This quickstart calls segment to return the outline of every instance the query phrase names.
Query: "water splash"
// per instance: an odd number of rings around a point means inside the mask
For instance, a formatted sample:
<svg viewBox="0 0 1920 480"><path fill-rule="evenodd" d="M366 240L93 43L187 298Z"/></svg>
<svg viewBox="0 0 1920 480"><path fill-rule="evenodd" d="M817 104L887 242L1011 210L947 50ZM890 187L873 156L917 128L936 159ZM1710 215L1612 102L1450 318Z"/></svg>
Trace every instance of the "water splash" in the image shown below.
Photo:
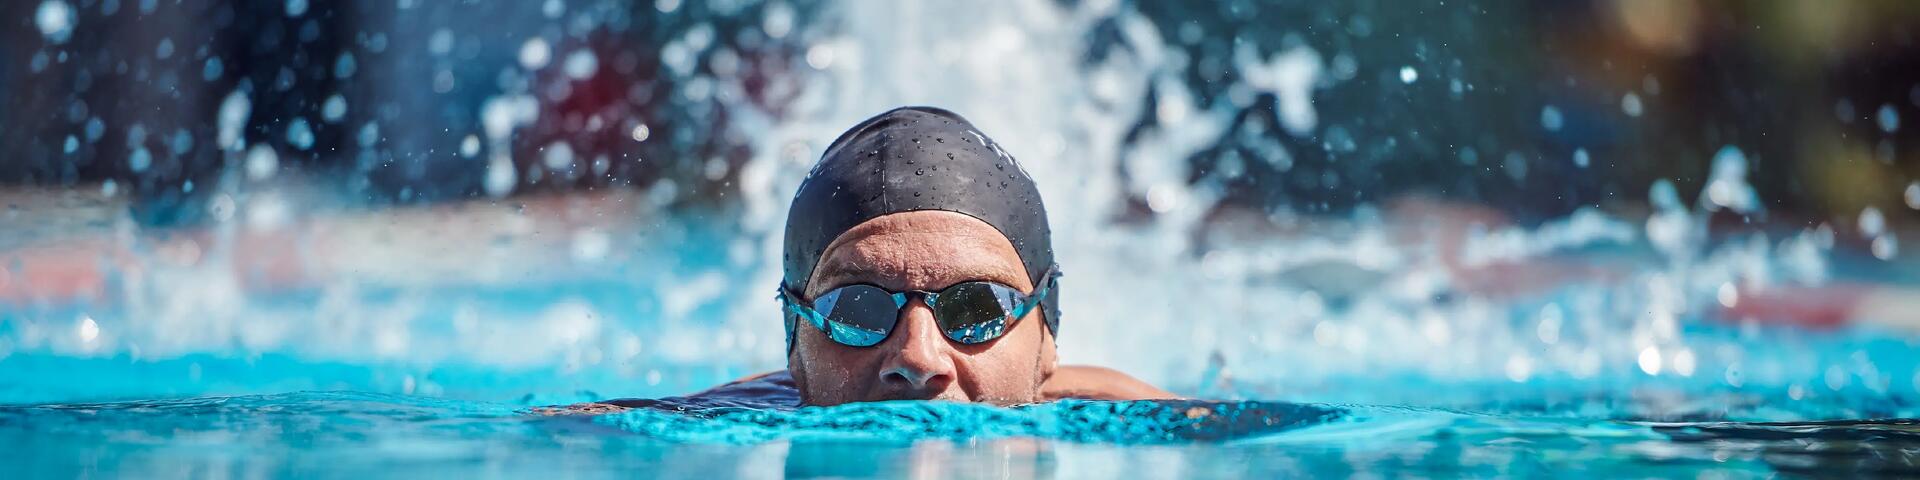
<svg viewBox="0 0 1920 480"><path fill-rule="evenodd" d="M1545 221L1516 221L1484 208L1418 196L1363 202L1345 214L1279 200L1257 207L1231 201L1235 182L1306 182L1338 192L1349 179L1308 161L1313 150L1405 155L1406 138L1374 137L1324 102L1330 94L1385 81L1396 94L1422 94L1419 78L1447 79L1455 98L1473 87L1446 68L1294 43L1236 42L1217 66L1240 71L1213 93L1186 75L1196 59L1178 30L1163 30L1133 4L1012 1L966 6L854 1L818 18L796 19L782 6L753 23L768 37L794 41L776 83L792 92L780 102L753 95L762 81L712 24L700 23L661 41L660 74L678 83L673 98L711 100L726 121L715 134L747 143L744 164L722 158L612 159L625 164L658 162L693 172L632 191L557 199L540 196L534 176L601 174L606 164L583 146L542 137L537 155L513 151L537 123L575 120L542 108L550 93L532 78L584 82L622 67L621 60L569 43L592 22L504 41L491 94L461 114L479 131L442 147L487 200L367 215L330 213L328 195L300 191L290 151L245 141L249 119L268 114L250 101L251 82L223 92L215 142L248 185L207 188L247 229L222 224L205 237L147 236L110 218L109 244L141 267L111 266L124 312L95 305L99 348L86 354L160 358L194 352L296 352L318 358L411 361L423 371L450 364L620 373L595 388L653 392L785 365L773 305L761 291L779 280L780 237L788 200L825 143L854 122L900 104L934 104L962 112L988 132L1042 184L1065 271L1063 359L1112 366L1183 391L1231 397L1354 399L1371 389L1342 382L1392 373L1464 382L1489 381L1521 388L1564 380L1580 386L1653 384L1774 391L1825 385L1827 365L1795 365L1801 350L1871 351L1877 373L1847 364L1840 377L1906 376L1906 366L1858 338L1777 345L1755 329L1715 328L1705 321L1776 286L1819 286L1831 280L1832 227L1730 234L1710 228L1714 215L1763 216L1765 204L1748 182L1753 165L1739 146L1726 145L1710 159L1711 170L1700 192L1673 180L1653 184L1647 216L1588 207ZM343 127L365 149L399 142L407 128L391 120L335 127L380 113L341 90L329 91L318 112L267 134L298 150L315 150L315 135ZM58 328L38 324L45 309L22 315L8 348L70 352L72 312L45 313ZM1517 178L1540 178L1550 156L1469 147L1434 158L1506 165ZM661 146L684 134L684 123L594 118L621 140ZM468 41L442 28L418 39L436 59L456 59ZM1539 127L1570 132L1581 123L1562 103L1541 108ZM329 56L336 79L375 64L374 56ZM690 192L722 204L677 218L666 212ZM80 137L90 146L110 129L84 112ZM1616 154L1578 149L1571 156L1582 167L1605 165ZM289 245L303 254L266 262L260 244ZM1276 107L1249 121L1239 115L1263 95ZM141 147L141 170L158 170L169 159ZM1627 93L1620 108L1640 117L1639 93ZM1874 252L1898 253L1892 235L1883 235ZM368 154L365 165L405 160ZM1657 95L1658 81L1647 76L1642 91ZM1386 401L1419 401L1406 389ZM660 11L682 11L679 2L661 1ZM1831 394L1870 384L1851 380Z"/></svg>
<svg viewBox="0 0 1920 480"><path fill-rule="evenodd" d="M40 31L45 40L53 44L63 44L72 36L76 21L74 9L66 2L61 0L45 0L37 7L34 17L34 24Z"/></svg>
<svg viewBox="0 0 1920 480"><path fill-rule="evenodd" d="M1223 441L1270 435L1338 419L1343 415L1340 409L1314 405L1255 402L1150 401L1114 402L1068 400L1012 408L940 402L878 402L793 410L746 408L729 408L669 410L646 408L597 417L595 421L647 436L682 442L735 444L751 444L777 440L823 440L907 443L922 440L951 440L966 441L1019 437L1125 444L1181 443L1199 441Z"/></svg>

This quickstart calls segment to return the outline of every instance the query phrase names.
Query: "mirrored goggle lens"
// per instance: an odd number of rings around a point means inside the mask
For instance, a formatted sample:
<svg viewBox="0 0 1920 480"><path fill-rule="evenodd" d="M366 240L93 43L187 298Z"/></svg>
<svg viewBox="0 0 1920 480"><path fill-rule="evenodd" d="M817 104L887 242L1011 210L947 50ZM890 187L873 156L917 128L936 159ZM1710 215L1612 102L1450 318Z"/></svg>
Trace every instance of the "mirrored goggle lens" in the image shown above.
<svg viewBox="0 0 1920 480"><path fill-rule="evenodd" d="M854 285L833 290L816 301L816 309L827 318L829 336L835 341L846 345L863 347L877 344L886 338L895 325L899 310L889 293L876 287L864 285Z"/></svg>
<svg viewBox="0 0 1920 480"><path fill-rule="evenodd" d="M1008 315L1013 306L1012 297L1016 294L1011 288L985 282L969 282L953 286L940 293L934 309L935 318L946 336L954 341L966 344L984 343L998 338L1004 334L1008 323L1012 320Z"/></svg>

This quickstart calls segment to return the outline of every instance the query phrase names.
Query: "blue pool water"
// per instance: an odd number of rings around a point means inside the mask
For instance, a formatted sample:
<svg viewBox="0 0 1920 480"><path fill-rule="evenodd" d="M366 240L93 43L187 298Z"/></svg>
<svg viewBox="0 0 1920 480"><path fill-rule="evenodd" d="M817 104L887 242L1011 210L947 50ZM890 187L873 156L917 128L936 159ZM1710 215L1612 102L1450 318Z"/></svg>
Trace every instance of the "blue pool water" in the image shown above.
<svg viewBox="0 0 1920 480"><path fill-rule="evenodd" d="M639 473L663 477L941 476L974 477L1069 477L1341 475L1535 475L1579 473L1644 476L1691 476L1705 471L1733 477L1784 473L1915 474L1913 449L1920 446L1920 433L1912 421L1783 422L1652 422L1535 414L1491 414L1429 408L1253 402L1064 402L1013 408L921 402L891 402L796 410L724 408L665 411L640 410L589 417L532 415L521 405L346 392L310 392L269 395L0 407L0 456L15 474L38 477L179 475L229 477L323 473L330 477L592 476Z"/></svg>
<svg viewBox="0 0 1920 480"><path fill-rule="evenodd" d="M1184 378L1154 379L1182 392L1222 401L1115 402L1065 401L1014 408L912 401L794 409L787 398L671 399L752 371L749 367L652 365L669 373L656 380L612 366L585 369L549 364L510 369L473 360L419 364L315 360L320 354L195 354L160 359L16 352L0 361L0 462L29 478L182 476L467 477L590 477L635 474L686 478L853 477L1268 477L1278 475L1460 475L1751 476L1775 473L1919 475L1920 413L1909 379L1916 370L1911 343L1898 333L1863 327L1818 331L1786 327L1740 327L1693 320L1683 333L1696 348L1740 351L1750 373L1733 385L1719 360L1701 360L1693 375L1650 375L1636 367L1581 378L1544 372L1526 379L1437 376L1405 370L1298 378L1245 365L1234 375L1213 367ZM669 397L640 409L609 413L563 413L546 407L620 397ZM500 307L537 304L558 293L521 288ZM1855 365L1836 378L1827 365Z"/></svg>
<svg viewBox="0 0 1920 480"><path fill-rule="evenodd" d="M1794 79L1859 77L1843 71L1748 71L1720 50L1621 58L1539 40L1635 20L1668 26L1660 2L1243 2L775 0L770 1L154 2L24 0L2 42L0 137L11 142L0 177L0 478L561 477L1199 478L1340 476L1697 477L1920 475L1920 257L1898 250L1920 200L1920 184L1878 166L1911 157L1895 99L1834 98ZM904 401L803 409L770 398L675 398L786 364L775 301L787 202L828 140L869 114L917 103L960 111L1007 148L1040 184L1062 270L1061 361L1115 368L1198 401L1064 402L1010 407ZM1747 50L1760 66L1824 64L1719 38L1697 47ZM1815 197L1828 189L1882 195L1873 207ZM636 410L566 408L622 399ZM1719 83L1753 77L1755 93ZM1839 122L1778 125L1770 117ZM1875 169L1809 173L1837 164Z"/></svg>
<svg viewBox="0 0 1920 480"><path fill-rule="evenodd" d="M1920 362L1910 332L1867 319L1828 329L1715 319L1717 280L1672 286L1676 301L1654 295L1665 278L1709 278L1725 263L1745 263L1740 244L1697 246L1712 258L1680 271L1659 260L1658 247L1635 241L1562 247L1536 261L1626 263L1640 283L1574 278L1533 293L1406 302L1380 292L1343 292L1339 286L1248 282L1241 303L1186 305L1206 314L1183 336L1156 322L1135 331L1097 320L1123 315L1131 306L1101 304L1091 288L1067 299L1080 315L1062 330L1066 362L1114 365L1200 401L1119 403L1072 401L1014 407L905 402L796 409L781 399L684 400L671 398L781 365L769 301L752 278L758 266L739 267L715 248L737 233L687 222L654 224L649 235L613 233L633 255L521 284L390 285L377 282L221 296L208 293L224 270L179 272L195 282L145 286L171 295L150 302L136 289L117 301L42 303L0 312L0 462L28 477L261 476L384 477L450 476L879 477L1220 477L1298 475L1618 475L1915 474ZM667 398L641 410L560 414L550 407L623 398ZM1835 263L1821 269L1838 279L1896 288L1905 280ZM1693 311L1665 319L1635 313L1670 301ZM1555 235L1553 224L1513 233L1535 241ZM1408 318L1447 318L1448 336ZM405 351L384 351L382 335L404 337ZM1380 272L1391 284L1420 273L1412 269ZM1197 337L1211 327L1257 338ZM1142 335L1164 335L1159 348L1134 347ZM1789 262L1782 252L1764 260L1769 269ZM1317 269L1322 279L1354 274ZM1082 272L1104 267L1082 259Z"/></svg>

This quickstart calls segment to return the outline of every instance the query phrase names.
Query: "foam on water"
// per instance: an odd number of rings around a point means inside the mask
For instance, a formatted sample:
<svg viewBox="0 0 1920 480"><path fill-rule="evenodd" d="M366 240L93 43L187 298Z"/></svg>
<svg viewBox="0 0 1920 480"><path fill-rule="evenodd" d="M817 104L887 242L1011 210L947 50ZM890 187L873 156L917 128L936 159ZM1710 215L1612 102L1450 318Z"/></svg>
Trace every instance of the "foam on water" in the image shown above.
<svg viewBox="0 0 1920 480"><path fill-rule="evenodd" d="M1254 402L1145 401L1135 402L1106 402L1069 400L1011 408L939 402L876 402L819 408L783 409L720 407L647 408L600 416L595 421L656 438L699 443L752 444L778 440L808 440L829 439L846 441L907 442L936 439L964 441L1017 437L1123 444L1171 443L1232 440L1270 435L1341 418L1340 409L1313 405Z"/></svg>

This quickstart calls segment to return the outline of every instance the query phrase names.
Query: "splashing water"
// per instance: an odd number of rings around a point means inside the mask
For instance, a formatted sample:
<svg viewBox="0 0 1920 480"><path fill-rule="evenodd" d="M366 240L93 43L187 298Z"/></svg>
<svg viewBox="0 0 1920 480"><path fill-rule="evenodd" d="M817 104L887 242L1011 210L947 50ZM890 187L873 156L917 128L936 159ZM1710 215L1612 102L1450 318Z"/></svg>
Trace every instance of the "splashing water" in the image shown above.
<svg viewBox="0 0 1920 480"><path fill-rule="evenodd" d="M345 458L388 427L405 427L374 458L479 462L464 450L527 472L554 454L562 466L645 463L635 452L688 452L656 442L724 445L713 456L754 472L810 448L852 457L838 442L901 443L907 463L925 462L930 439L994 449L1032 438L1065 441L1058 460L1092 470L1165 453L1161 466L1256 455L1306 464L1258 463L1249 472L1327 472L1330 465L1508 474L1521 456L1558 448L1575 457L1748 463L1790 444L1779 431L1876 440L1861 452L1898 451L1900 424L1831 425L1643 422L1788 421L1915 415L1909 399L1920 392L1920 367L1900 333L1848 328L1818 334L1764 325L1741 309L1776 287L1827 287L1836 276L1834 226L1724 233L1714 218L1764 219L1769 212L1748 177L1758 167L1738 144L1718 146L1708 172L1698 192L1664 180L1652 185L1646 214L1587 207L1541 222L1513 221L1479 207L1416 195L1362 202L1350 210L1247 207L1229 187L1257 166L1339 190L1343 177L1301 167L1313 143L1328 152L1387 151L1411 138L1368 137L1346 111L1321 106L1328 92L1360 87L1472 91L1451 69L1302 44L1232 46L1225 99L1211 98L1183 73L1195 60L1175 37L1123 2L992 1L985 5L848 0L824 19L801 20L782 2L757 23L766 37L794 42L791 98L771 109L721 53L713 26L695 26L661 46L661 72L726 113L725 132L750 146L745 160L684 159L694 175L730 185L712 210L672 208L695 183L668 177L641 190L612 188L568 195L541 194L539 179L604 172L608 161L569 141L540 140L532 157L515 143L553 114L542 106L556 93L526 80L544 70L564 82L588 82L622 63L560 39L556 30L516 36L501 55L510 70L466 115L472 128L434 153L454 157L485 201L360 212L303 187L296 155L319 154L320 134L347 136L367 148L403 139L406 126L369 120L382 106L331 92L312 118L294 118L270 134L292 150L247 141L249 118L269 114L245 92L273 85L249 84L221 92L213 141L233 170L204 192L226 214L203 234L151 235L120 214L121 196L60 194L87 212L112 285L75 305L38 305L0 315L0 400L15 403L326 389L485 399L530 395L514 406L351 393L6 407L0 417L56 428L72 445L121 427L116 445L159 456L178 447L137 439L181 430L236 444L316 421L324 441L309 451L280 436L260 446L305 467ZM862 118L907 103L943 106L970 117L1040 182L1064 272L1062 359L1117 368L1192 396L1342 403L1338 405L1243 402L1280 410L1251 432L1217 435L1185 423L1187 406L1069 402L1017 408L893 403L832 409L630 411L583 422L526 418L516 409L539 404L678 394L786 364L775 305L764 293L777 282L787 202L828 140ZM1546 169L1529 153L1467 150L1434 153L1435 161L1490 159L1519 179ZM593 118L619 138L651 145L677 141L667 122ZM1572 105L1532 103L1531 131L1566 132L1583 121ZM66 1L42 2L33 23L54 44L77 27ZM1243 129L1237 98L1272 97L1260 130ZM336 79L376 69L374 57L327 57ZM434 55L457 56L463 39L443 29L421 37ZM1555 161L1597 169L1615 156L1581 148ZM155 150L135 148L125 160L136 172L161 168ZM1202 166L1228 138L1250 146L1232 160ZM600 449L583 457L538 438L553 434ZM1871 228L1872 253L1898 254L1892 234ZM1618 103L1630 119L1656 114L1629 92ZM546 2L545 18L574 19L565 2ZM0 429L0 444L28 445L20 430ZM310 15L320 5L288 1L287 16ZM87 422L93 415L134 419L117 428ZM0 262L0 285L29 266ZM1430 458L1406 460L1392 450L1426 448ZM1879 114L1880 130L1897 132L1898 114ZM82 133L89 145L103 136L90 120ZM1131 444L1174 444L1164 450L1118 449ZM56 221L9 216L8 226ZM691 7L662 0L661 13Z"/></svg>
<svg viewBox="0 0 1920 480"><path fill-rule="evenodd" d="M1694 203L1665 180L1653 186L1652 215L1643 222L1592 208L1530 227L1489 217L1431 218L1421 197L1363 205L1344 216L1244 211L1187 161L1230 133L1237 109L1225 102L1201 103L1178 73L1188 58L1132 7L1100 2L1066 6L1013 1L994 8L854 2L855 15L799 26L771 17L762 28L806 31L796 97L776 116L749 96L715 96L754 152L741 166L707 163L737 182L736 210L723 220L673 217L657 208L677 194L670 178L642 193L458 207L460 218L401 209L388 214L414 229L370 229L355 217L288 209L285 194L218 188L256 233L226 231L210 239L136 240L132 253L155 260L152 268L126 274L124 310L100 313L102 334L87 354L162 359L198 352L291 352L339 362L373 357L426 367L391 367L395 377L420 377L453 364L551 368L597 389L626 388L588 378L651 378L686 369L672 385L685 386L784 365L773 309L752 293L779 280L780 233L787 201L824 143L847 125L898 104L934 104L960 111L995 136L1042 185L1065 272L1063 355L1068 361L1112 366L1188 392L1230 396L1298 395L1329 400L1417 401L1412 391L1349 391L1348 383L1384 374L1488 384L1557 382L1783 389L1820 384L1825 369L1777 355L1741 353L1776 338L1748 329L1695 327L1732 299L1777 285L1821 285L1829 276L1822 229L1709 241L1707 221L1718 210L1753 218L1764 215L1740 147L1727 145L1712 157L1708 182ZM479 135L468 135L454 148L487 196L503 199L531 180L516 165L534 163L551 176L605 170L605 159L582 158L566 141L547 145L531 159L515 159L515 133L541 120L540 102L524 83L509 83L474 112ZM1293 136L1353 135L1315 107L1315 97L1338 87L1365 63L1298 44L1266 52L1242 43L1230 57L1246 74L1239 85L1275 98L1272 124ZM236 89L219 104L217 140L254 183L278 179L284 154L241 140L253 105ZM606 66L585 49L559 53L543 36L531 36L512 52L520 68L542 70L557 56L564 78L583 79ZM71 314L49 308L15 329L10 351L77 353L36 321ZM304 255L265 272L241 250L264 235L295 235ZM432 231L463 231L452 247L481 262L421 263L411 249L433 250ZM278 297L246 285L287 275L322 282L311 296ZM312 149L320 124L294 117L282 133L293 149ZM550 260L574 266L534 276L558 286L533 290L496 283L548 268ZM1088 31L1110 25L1119 48L1091 58ZM731 90L744 80L680 66L676 74ZM713 48L712 32L695 28L666 48ZM1835 337L1835 347L1893 368L1854 339ZM344 117L345 99L334 93L319 112L327 124ZM1559 106L1541 109L1541 126L1557 131L1568 120ZM1267 159L1286 169L1290 147L1269 143ZM554 255L532 254L554 230L564 232ZM362 146L385 138L376 122L357 129ZM618 130L638 143L652 141L647 123ZM526 292L513 300L487 300L470 289ZM1911 382L1877 381L1875 392L1912 390ZM1501 279L1529 264L1538 282ZM140 171L155 160L140 148L129 161ZM1150 214L1129 219L1132 199L1143 199ZM1378 65L1411 81L1414 66ZM964 23L918 21L954 15L975 17ZM307 233L259 228L304 223ZM663 258L685 258L667 269L649 266ZM1878 369L1848 375L1906 376ZM633 302L616 292L646 292Z"/></svg>
<svg viewBox="0 0 1920 480"><path fill-rule="evenodd" d="M414 475L414 466L430 465L437 474L565 476L641 471L664 476L896 477L935 470L961 476L1026 477L1061 475L1100 477L1210 475L1255 476L1320 475L1356 472L1483 476L1586 472L1608 475L1698 475L1710 470L1817 472L1835 468L1898 474L1914 471L1899 452L1916 441L1902 422L1845 422L1785 424L1652 423L1490 416L1414 408L1328 406L1245 402L1210 406L1072 402L1012 409L944 403L885 403L792 411L730 410L687 415L637 411L593 418L530 416L518 405L339 392L42 406L0 406L0 421L37 425L30 438L18 430L0 429L1 460L39 474L74 473L63 466L85 463L93 474L144 475L190 469L200 472L317 471L381 477ZM1818 441L1803 440L1806 431L1818 431ZM1534 456L1541 449L1560 454Z"/></svg>

